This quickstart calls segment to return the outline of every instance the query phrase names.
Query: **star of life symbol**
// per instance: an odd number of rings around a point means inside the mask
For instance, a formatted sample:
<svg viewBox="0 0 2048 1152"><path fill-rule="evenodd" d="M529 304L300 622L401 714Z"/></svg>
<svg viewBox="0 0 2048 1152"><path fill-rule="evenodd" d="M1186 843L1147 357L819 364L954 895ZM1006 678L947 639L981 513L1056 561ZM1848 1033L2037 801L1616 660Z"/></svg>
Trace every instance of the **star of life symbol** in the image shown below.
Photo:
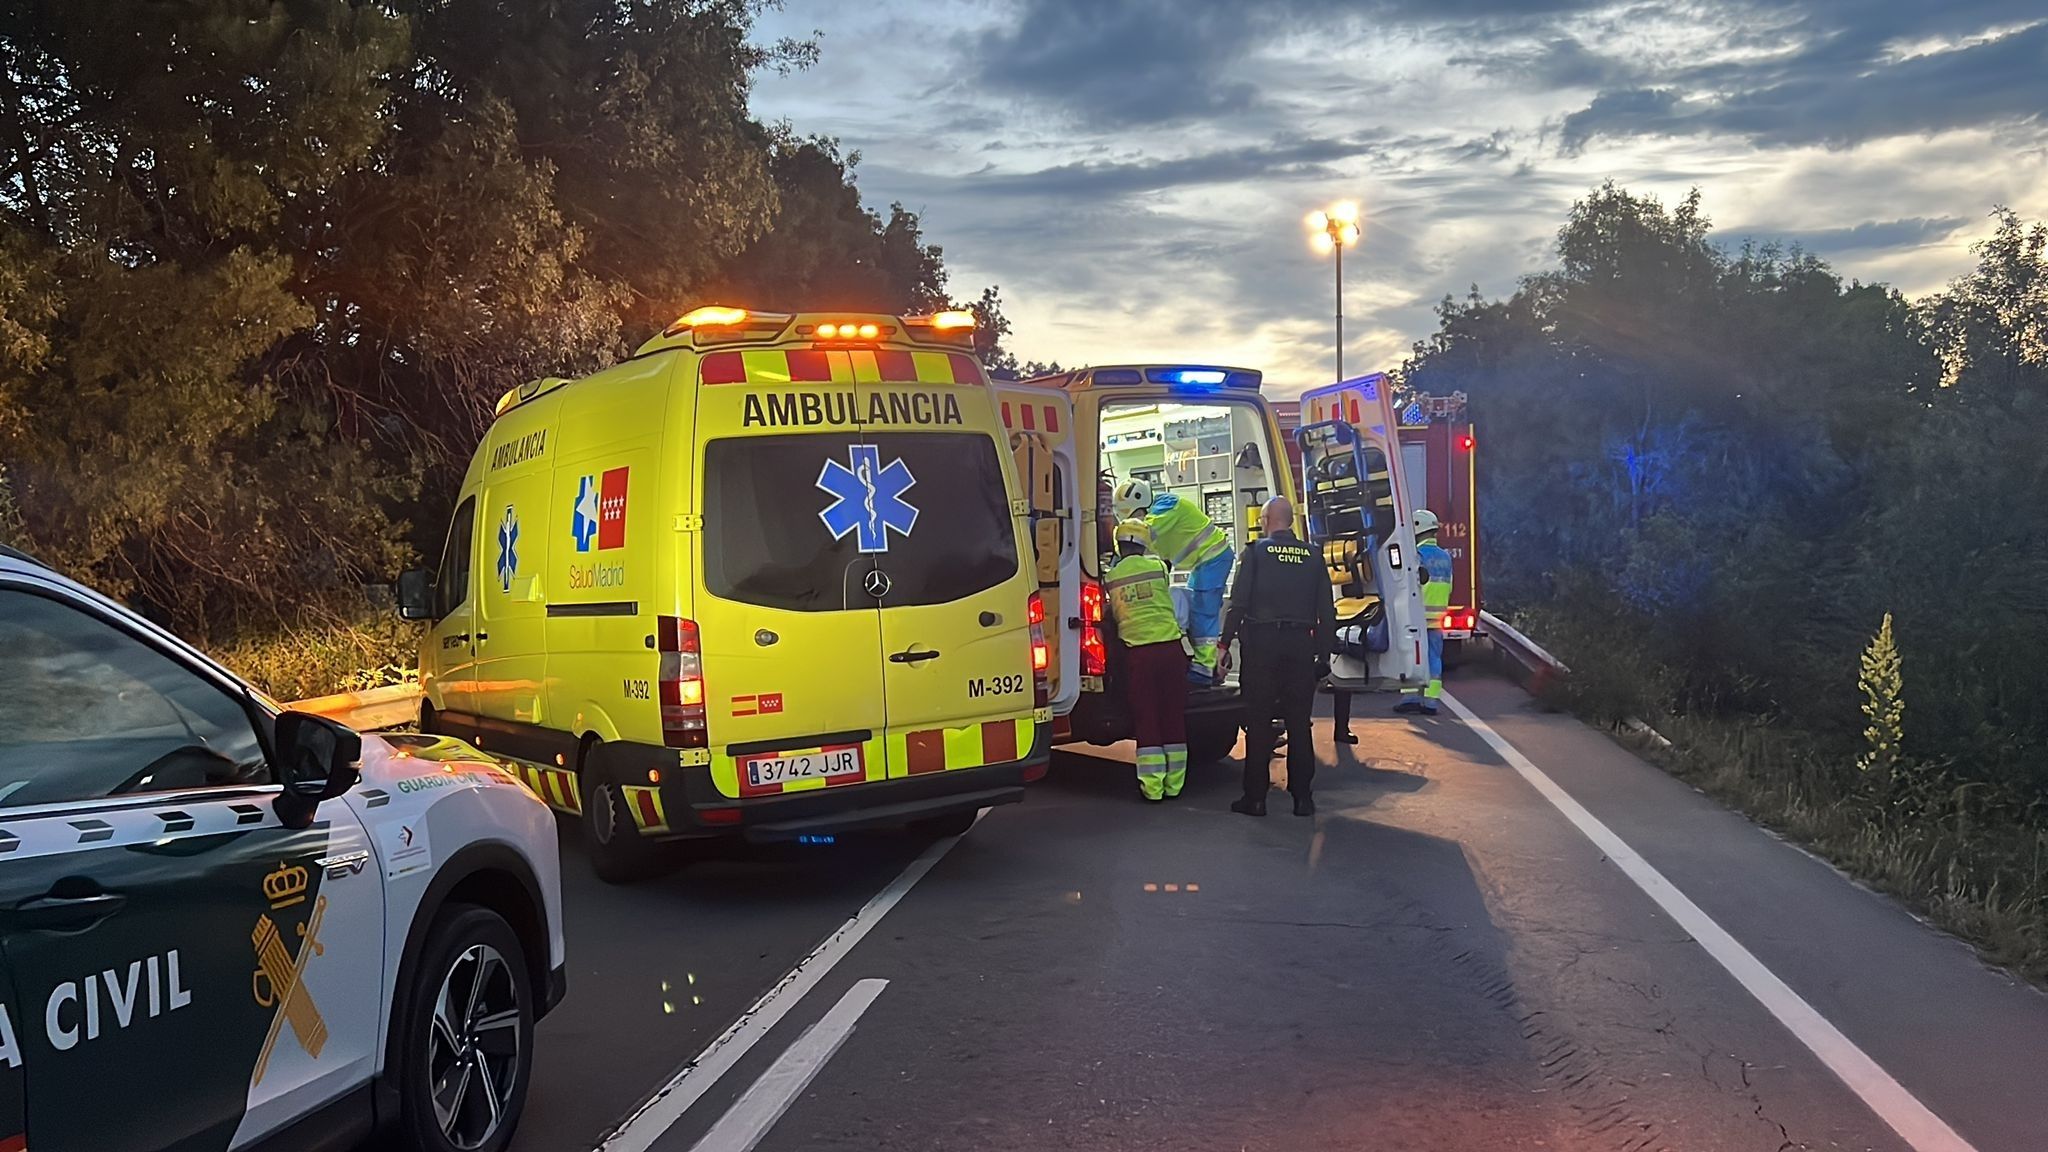
<svg viewBox="0 0 2048 1152"><path fill-rule="evenodd" d="M513 578L517 574L518 558L516 550L519 534L519 523L514 507L508 504L497 534L498 549L497 569L502 591L508 592Z"/></svg>
<svg viewBox="0 0 2048 1152"><path fill-rule="evenodd" d="M858 444L849 446L849 466L828 458L815 484L837 499L818 514L835 541L855 532L860 553L888 552L888 533L892 531L906 537L912 533L919 511L902 497L916 482L906 464L898 457L882 467L877 446Z"/></svg>
<svg viewBox="0 0 2048 1152"><path fill-rule="evenodd" d="M599 493L595 475L586 475L580 478L577 496L575 501L572 528L577 551L588 552L599 528Z"/></svg>

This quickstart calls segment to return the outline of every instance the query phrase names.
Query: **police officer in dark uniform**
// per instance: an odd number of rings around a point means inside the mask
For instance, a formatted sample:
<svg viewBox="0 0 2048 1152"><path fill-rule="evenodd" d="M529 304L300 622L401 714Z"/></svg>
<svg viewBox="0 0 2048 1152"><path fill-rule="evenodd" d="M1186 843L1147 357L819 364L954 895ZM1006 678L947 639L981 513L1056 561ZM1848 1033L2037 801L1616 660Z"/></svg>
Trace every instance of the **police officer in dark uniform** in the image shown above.
<svg viewBox="0 0 2048 1152"><path fill-rule="evenodd" d="M1234 638L1242 641L1242 666L1239 677L1247 744L1244 762L1244 796L1230 806L1234 812L1263 817L1269 786L1269 763L1276 737L1272 720L1284 719L1288 746L1288 783L1296 816L1313 815L1312 782L1316 763L1309 722L1316 685L1329 671L1336 624L1331 585L1318 553L1294 535L1292 504L1281 496L1266 502L1261 511L1262 537L1249 546L1232 590L1221 645L1225 652Z"/></svg>

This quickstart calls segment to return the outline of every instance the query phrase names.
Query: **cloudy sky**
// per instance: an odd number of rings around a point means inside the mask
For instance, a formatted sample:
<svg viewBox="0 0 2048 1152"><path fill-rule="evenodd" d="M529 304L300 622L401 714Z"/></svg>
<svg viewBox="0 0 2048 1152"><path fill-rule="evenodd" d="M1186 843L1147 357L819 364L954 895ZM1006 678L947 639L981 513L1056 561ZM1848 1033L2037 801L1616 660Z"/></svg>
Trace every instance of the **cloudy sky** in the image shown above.
<svg viewBox="0 0 2048 1152"><path fill-rule="evenodd" d="M1506 294L1520 275L1543 267L1569 204L1606 177L1673 202L1696 184L1721 238L1799 241L1848 275L1925 293L1966 269L1995 203L2048 218L2048 0L1754 0L1732 3L1608 3L1543 0L793 0L761 21L762 36L821 34L822 62L801 74L760 79L755 111L860 151L859 183L872 206L899 200L922 215L928 239L943 245L958 294L1000 284L1020 355L1074 364L1136 359L1213 360L1264 368L1275 391L1294 391L1330 378L1332 268L1307 245L1303 215L1337 198L1357 199L1367 216L1362 247L1346 261L1347 371L1390 366L1434 327L1432 307L1446 293Z"/></svg>

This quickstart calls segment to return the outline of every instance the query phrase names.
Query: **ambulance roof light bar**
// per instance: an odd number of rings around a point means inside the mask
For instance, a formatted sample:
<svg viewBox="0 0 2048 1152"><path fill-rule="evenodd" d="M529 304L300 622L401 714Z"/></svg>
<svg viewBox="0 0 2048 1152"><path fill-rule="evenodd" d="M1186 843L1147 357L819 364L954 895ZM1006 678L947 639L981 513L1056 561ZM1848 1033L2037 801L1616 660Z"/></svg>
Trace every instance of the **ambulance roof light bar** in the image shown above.
<svg viewBox="0 0 2048 1152"><path fill-rule="evenodd" d="M979 319L971 311L952 309L929 314L902 317L906 334L918 339L972 348Z"/></svg>

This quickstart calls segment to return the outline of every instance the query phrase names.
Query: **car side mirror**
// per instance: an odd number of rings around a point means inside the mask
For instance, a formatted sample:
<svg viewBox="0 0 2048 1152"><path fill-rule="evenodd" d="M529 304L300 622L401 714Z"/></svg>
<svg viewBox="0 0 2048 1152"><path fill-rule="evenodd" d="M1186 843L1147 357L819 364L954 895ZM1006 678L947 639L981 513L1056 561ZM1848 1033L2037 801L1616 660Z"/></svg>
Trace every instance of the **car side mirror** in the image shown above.
<svg viewBox="0 0 2048 1152"><path fill-rule="evenodd" d="M283 789L273 805L283 825L298 830L310 826L320 803L344 794L360 780L361 738L355 731L335 721L308 713L284 712L275 719L276 776Z"/></svg>
<svg viewBox="0 0 2048 1152"><path fill-rule="evenodd" d="M412 569L404 572L399 577L397 589L398 610L401 618L409 620L424 620L433 618L433 582L431 574L423 569Z"/></svg>

